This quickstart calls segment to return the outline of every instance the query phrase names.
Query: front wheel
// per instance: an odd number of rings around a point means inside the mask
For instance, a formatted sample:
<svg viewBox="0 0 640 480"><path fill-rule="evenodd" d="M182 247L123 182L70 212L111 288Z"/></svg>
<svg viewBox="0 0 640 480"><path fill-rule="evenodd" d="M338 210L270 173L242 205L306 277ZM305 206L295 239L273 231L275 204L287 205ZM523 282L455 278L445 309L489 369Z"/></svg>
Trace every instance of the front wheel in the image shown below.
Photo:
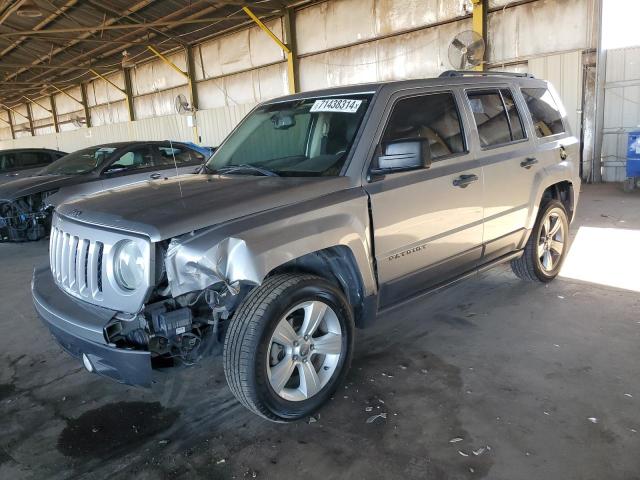
<svg viewBox="0 0 640 480"><path fill-rule="evenodd" d="M346 374L352 354L354 324L352 311L342 291L322 278L303 274L286 274L271 277L248 295L230 322L224 345L224 368L227 381L236 398L251 411L273 421L292 421L313 413L330 397Z"/></svg>
<svg viewBox="0 0 640 480"><path fill-rule="evenodd" d="M514 273L523 280L546 282L553 280L558 274L568 251L569 233L569 224L566 210L562 203L556 200L551 200L541 207L538 218L521 257L512 261L511 266Z"/></svg>

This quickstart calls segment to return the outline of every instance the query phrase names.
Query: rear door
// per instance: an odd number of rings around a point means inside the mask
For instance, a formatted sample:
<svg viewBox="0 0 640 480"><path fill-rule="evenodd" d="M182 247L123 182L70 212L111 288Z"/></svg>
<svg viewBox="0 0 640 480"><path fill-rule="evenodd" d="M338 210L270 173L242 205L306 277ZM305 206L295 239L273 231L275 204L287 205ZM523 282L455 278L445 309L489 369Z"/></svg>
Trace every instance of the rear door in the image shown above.
<svg viewBox="0 0 640 480"><path fill-rule="evenodd" d="M370 196L376 261L380 286L380 307L391 305L449 279L474 267L481 257L483 200L482 170L469 150L465 132L466 124L459 105L462 97L455 90L444 89L437 91L421 90L395 94L386 110L386 119L382 124L376 140L377 147L372 161L374 168L384 145L398 139L419 137L429 142L432 162L428 167L370 177L370 182L365 187Z"/></svg>
<svg viewBox="0 0 640 480"><path fill-rule="evenodd" d="M465 92L467 104L475 124L474 141L478 159L483 168L484 180L484 261L492 260L516 250L526 234L526 227L531 201L531 194L536 176L542 169L540 162L533 154L534 147L523 113L524 108L516 92L506 84L479 88L468 88Z"/></svg>
<svg viewBox="0 0 640 480"><path fill-rule="evenodd" d="M537 157L540 161L541 166L550 169L560 163L573 161L575 166L579 157L579 144L577 138L571 134L569 125L566 119L566 113L555 89L549 84L538 82L535 86L521 88L521 92L526 109L530 112L533 134L536 144Z"/></svg>

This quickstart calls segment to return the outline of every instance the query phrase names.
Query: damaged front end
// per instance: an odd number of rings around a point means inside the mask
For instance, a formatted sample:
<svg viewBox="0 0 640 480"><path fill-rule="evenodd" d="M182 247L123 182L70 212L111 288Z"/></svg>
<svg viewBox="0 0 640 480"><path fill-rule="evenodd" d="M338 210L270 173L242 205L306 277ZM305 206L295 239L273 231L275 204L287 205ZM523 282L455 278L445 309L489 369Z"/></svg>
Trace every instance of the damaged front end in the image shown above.
<svg viewBox="0 0 640 480"><path fill-rule="evenodd" d="M46 237L50 231L51 225L51 215L52 207L48 206L46 199L56 191L50 191L31 195L12 200L0 200L0 242L17 242L36 241Z"/></svg>
<svg viewBox="0 0 640 480"><path fill-rule="evenodd" d="M156 286L141 311L136 314L118 313L104 328L104 336L107 343L121 349L132 349L150 352L153 366L191 365L212 352L222 341L226 322L232 315L249 286L237 281L233 286L216 274L209 276L209 284L205 288L175 296L165 267L166 253L169 244L157 245Z"/></svg>
<svg viewBox="0 0 640 480"><path fill-rule="evenodd" d="M117 314L104 328L105 341L117 348L141 350L150 352L152 362L157 366L167 366L175 364L176 359L183 365L192 365L213 350L222 340L224 322L228 319L237 305L238 297L224 287L207 289L197 294L185 295L179 298L158 298L152 303L147 304L141 312L135 315Z"/></svg>

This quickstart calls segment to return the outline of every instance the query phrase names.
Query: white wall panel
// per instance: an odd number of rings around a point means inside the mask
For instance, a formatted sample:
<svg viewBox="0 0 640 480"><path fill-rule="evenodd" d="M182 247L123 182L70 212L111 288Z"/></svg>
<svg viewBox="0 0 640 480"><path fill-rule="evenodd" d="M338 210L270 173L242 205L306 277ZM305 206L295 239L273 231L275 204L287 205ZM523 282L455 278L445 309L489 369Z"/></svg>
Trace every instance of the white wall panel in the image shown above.
<svg viewBox="0 0 640 480"><path fill-rule="evenodd" d="M249 49L251 66L255 67L279 61L285 58L283 51L264 31L257 27L254 27L248 30L249 34ZM284 40L282 20L278 18L265 23L265 24L279 39Z"/></svg>
<svg viewBox="0 0 640 480"><path fill-rule="evenodd" d="M535 2L522 5L493 13L488 16L488 57L490 62L512 61L520 58L595 47L592 28L593 18L593 0L540 0Z"/></svg>
<svg viewBox="0 0 640 480"><path fill-rule="evenodd" d="M0 145L1 145L3 141L11 141L12 137L11 135L11 131L9 127L0 127Z"/></svg>
<svg viewBox="0 0 640 480"><path fill-rule="evenodd" d="M339 47L363 41L452 19L464 15L469 4L469 0L340 0L326 2L303 9L296 15L296 29L299 54L306 54Z"/></svg>
<svg viewBox="0 0 640 480"><path fill-rule="evenodd" d="M55 94L54 99L56 105L56 109L58 114L63 114L76 111L82 108L81 102L82 98L80 87L72 87L74 88L65 89L64 91L76 100L74 100L68 96L64 94L60 93Z"/></svg>
<svg viewBox="0 0 640 480"><path fill-rule="evenodd" d="M199 106L201 110L223 107L229 103L233 105L233 101L227 100L224 82L224 78L217 78L214 79L198 82L196 86L198 92Z"/></svg>
<svg viewBox="0 0 640 480"><path fill-rule="evenodd" d="M135 67L131 71L132 88L134 95L142 95L167 89L186 84L187 82L186 78L170 66L159 59ZM182 51L167 56L167 58L183 71L186 71L186 54Z"/></svg>
<svg viewBox="0 0 640 480"><path fill-rule="evenodd" d="M449 64L447 55L449 44L457 32L471 28L470 20L464 20L362 44L316 55L305 57L300 60L300 81L302 90L311 90L333 86L361 83L429 77L438 75L442 71L453 68Z"/></svg>
<svg viewBox="0 0 640 480"><path fill-rule="evenodd" d="M384 35L399 31L406 30L430 24L437 23L439 11L438 8L439 0L377 0L375 16L375 29L378 35Z"/></svg>
<svg viewBox="0 0 640 480"><path fill-rule="evenodd" d="M175 106L175 97L182 93L188 99L190 98L188 86L183 86L134 98L135 119L143 119L168 115L176 113Z"/></svg>
<svg viewBox="0 0 640 480"><path fill-rule="evenodd" d="M302 54L333 48L360 41L373 38L375 34L374 0L339 0L322 3L302 10L296 16L296 33L298 52Z"/></svg>
<svg viewBox="0 0 640 480"><path fill-rule="evenodd" d="M97 79L87 84L87 102L89 107L115 102L126 98L125 94L104 80L100 79ZM118 72L105 77L123 90L125 89L124 80L124 76L122 72Z"/></svg>
<svg viewBox="0 0 640 480"><path fill-rule="evenodd" d="M124 100L123 100L101 105L90 108L91 124L94 127L108 124L112 124L122 122L126 122L128 119L128 113L126 101Z"/></svg>
<svg viewBox="0 0 640 480"><path fill-rule="evenodd" d="M196 80L202 80L226 75L276 62L284 59L284 54L278 45L261 30L257 27L253 27L224 36L204 43L197 48L194 54L196 69ZM275 19L265 23L279 39L283 38L281 19Z"/></svg>
<svg viewBox="0 0 640 480"><path fill-rule="evenodd" d="M60 115L58 115L58 119L59 129L62 132L67 132L77 130L84 127L85 124L84 119L84 110L77 110L72 112L71 112ZM80 121L80 126L76 125L73 120Z"/></svg>
<svg viewBox="0 0 640 480"><path fill-rule="evenodd" d="M49 118L45 118L36 120L34 120L34 132L36 136L46 135L55 133L55 129L53 124L53 120L50 116Z"/></svg>
<svg viewBox="0 0 640 480"><path fill-rule="evenodd" d="M218 146L231 131L255 105L246 104L214 109L198 111L196 117L199 130L202 137L202 145Z"/></svg>
<svg viewBox="0 0 640 480"><path fill-rule="evenodd" d="M51 113L45 109L36 104L31 103L31 111L33 120L48 119L51 121ZM38 102L44 106L50 109L50 104L48 98L44 98L42 99L37 99Z"/></svg>
<svg viewBox="0 0 640 480"><path fill-rule="evenodd" d="M542 78L551 82L559 93L567 112L572 131L575 136L579 137L581 124L582 86L582 51L569 52L570 53L540 57L528 60L529 67L528 71L538 78Z"/></svg>

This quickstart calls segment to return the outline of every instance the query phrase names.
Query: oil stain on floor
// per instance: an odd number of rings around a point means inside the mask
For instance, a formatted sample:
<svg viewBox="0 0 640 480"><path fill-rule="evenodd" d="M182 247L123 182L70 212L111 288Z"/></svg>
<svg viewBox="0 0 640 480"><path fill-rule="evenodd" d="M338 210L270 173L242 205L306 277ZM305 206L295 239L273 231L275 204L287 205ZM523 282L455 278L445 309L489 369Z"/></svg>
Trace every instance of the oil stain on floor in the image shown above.
<svg viewBox="0 0 640 480"><path fill-rule="evenodd" d="M68 419L67 425L58 438L58 450L65 455L70 457L85 458L89 457L98 458L105 455L111 455L124 448L132 449L172 426L180 414L177 410L163 408L159 402L117 402L86 412L75 419Z"/></svg>

